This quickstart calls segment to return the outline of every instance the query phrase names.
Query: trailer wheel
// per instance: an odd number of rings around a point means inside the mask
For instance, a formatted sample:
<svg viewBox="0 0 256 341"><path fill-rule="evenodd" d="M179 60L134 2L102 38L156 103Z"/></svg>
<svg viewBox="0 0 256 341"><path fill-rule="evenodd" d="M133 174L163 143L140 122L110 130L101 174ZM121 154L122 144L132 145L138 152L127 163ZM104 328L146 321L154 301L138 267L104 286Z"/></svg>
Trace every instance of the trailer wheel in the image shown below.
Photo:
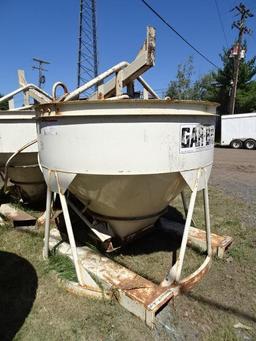
<svg viewBox="0 0 256 341"><path fill-rule="evenodd" d="M256 141L252 139L249 139L245 141L244 144L245 148L251 150L256 148Z"/></svg>
<svg viewBox="0 0 256 341"><path fill-rule="evenodd" d="M230 146L235 149L239 149L242 148L243 143L242 142L241 140L237 139L232 141L231 140Z"/></svg>

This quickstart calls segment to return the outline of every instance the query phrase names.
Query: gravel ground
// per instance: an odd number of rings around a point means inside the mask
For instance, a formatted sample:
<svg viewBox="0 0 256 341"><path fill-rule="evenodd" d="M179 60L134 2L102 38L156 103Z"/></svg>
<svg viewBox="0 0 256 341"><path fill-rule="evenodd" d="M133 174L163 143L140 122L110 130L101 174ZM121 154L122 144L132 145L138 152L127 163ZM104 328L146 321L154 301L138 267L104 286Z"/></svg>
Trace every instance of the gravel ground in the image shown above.
<svg viewBox="0 0 256 341"><path fill-rule="evenodd" d="M215 148L214 163L210 180L210 184L217 187L225 192L241 199L249 203L256 203L256 150L249 151L251 150L238 149L238 150L227 148Z"/></svg>

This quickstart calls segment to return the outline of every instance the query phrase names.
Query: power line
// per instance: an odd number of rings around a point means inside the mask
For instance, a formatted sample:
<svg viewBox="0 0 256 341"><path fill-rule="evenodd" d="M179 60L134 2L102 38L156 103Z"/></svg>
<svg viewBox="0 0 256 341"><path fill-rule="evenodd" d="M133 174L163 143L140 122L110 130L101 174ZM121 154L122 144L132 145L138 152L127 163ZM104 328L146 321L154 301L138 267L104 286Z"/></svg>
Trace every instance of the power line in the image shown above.
<svg viewBox="0 0 256 341"><path fill-rule="evenodd" d="M229 44L228 43L228 42L226 34L223 23L219 7L217 0L213 0L215 1L215 4L218 16L222 30L226 43L227 48Z"/></svg>
<svg viewBox="0 0 256 341"><path fill-rule="evenodd" d="M141 0L144 4L146 6L164 23L166 25L177 35L189 46L198 54L209 63L213 66L218 69L219 67L210 60L202 53L190 43L189 43L187 39L184 38L181 34L177 32L177 30L168 23L161 15L148 4L145 0Z"/></svg>

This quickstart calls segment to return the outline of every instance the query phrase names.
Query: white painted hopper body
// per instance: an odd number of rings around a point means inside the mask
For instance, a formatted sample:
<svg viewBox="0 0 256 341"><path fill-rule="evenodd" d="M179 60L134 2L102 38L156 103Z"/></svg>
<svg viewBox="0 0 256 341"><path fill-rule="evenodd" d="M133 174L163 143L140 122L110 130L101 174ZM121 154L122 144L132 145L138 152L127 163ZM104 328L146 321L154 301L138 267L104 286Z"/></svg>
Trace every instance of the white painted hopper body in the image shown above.
<svg viewBox="0 0 256 341"><path fill-rule="evenodd" d="M3 167L10 156L23 146L29 142L37 138L35 124L36 126L35 113L31 110L29 111L0 111L0 167ZM19 162L20 159L31 160L35 160L36 154L38 150L37 144L35 144L24 150L22 157L18 156L15 162Z"/></svg>
<svg viewBox="0 0 256 341"><path fill-rule="evenodd" d="M68 189L87 206L91 215L101 220L109 222L115 234L122 238L141 229L153 224L166 208L171 200L175 198L183 189L187 182L192 188L199 168L205 169L206 181L209 176L213 160L215 112L216 105L208 102L177 102L165 100L129 100L113 101L102 100L98 101L82 101L45 104L37 107L39 153L40 161L46 181L52 191L58 192L58 183L62 193Z"/></svg>
<svg viewBox="0 0 256 341"><path fill-rule="evenodd" d="M23 146L37 138L35 112L31 111L25 111L0 111L0 168L3 172L6 163L9 158ZM20 187L25 197L31 201L38 201L43 199L43 194L45 190L45 185L43 176L38 166L38 161L37 157L38 153L38 149L37 142L17 155L10 163L8 174L11 181Z"/></svg>

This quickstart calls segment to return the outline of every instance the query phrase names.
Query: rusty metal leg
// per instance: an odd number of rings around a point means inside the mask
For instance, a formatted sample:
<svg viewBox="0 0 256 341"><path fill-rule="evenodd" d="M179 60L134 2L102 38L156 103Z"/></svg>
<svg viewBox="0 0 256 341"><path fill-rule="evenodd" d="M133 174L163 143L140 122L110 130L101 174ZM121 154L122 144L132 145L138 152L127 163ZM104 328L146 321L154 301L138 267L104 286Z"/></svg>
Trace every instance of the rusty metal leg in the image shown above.
<svg viewBox="0 0 256 341"><path fill-rule="evenodd" d="M45 230L44 241L43 256L46 260L48 258L49 252L49 239L50 223L51 205L52 194L50 190L49 186L47 186L47 197L46 202L45 221Z"/></svg>

